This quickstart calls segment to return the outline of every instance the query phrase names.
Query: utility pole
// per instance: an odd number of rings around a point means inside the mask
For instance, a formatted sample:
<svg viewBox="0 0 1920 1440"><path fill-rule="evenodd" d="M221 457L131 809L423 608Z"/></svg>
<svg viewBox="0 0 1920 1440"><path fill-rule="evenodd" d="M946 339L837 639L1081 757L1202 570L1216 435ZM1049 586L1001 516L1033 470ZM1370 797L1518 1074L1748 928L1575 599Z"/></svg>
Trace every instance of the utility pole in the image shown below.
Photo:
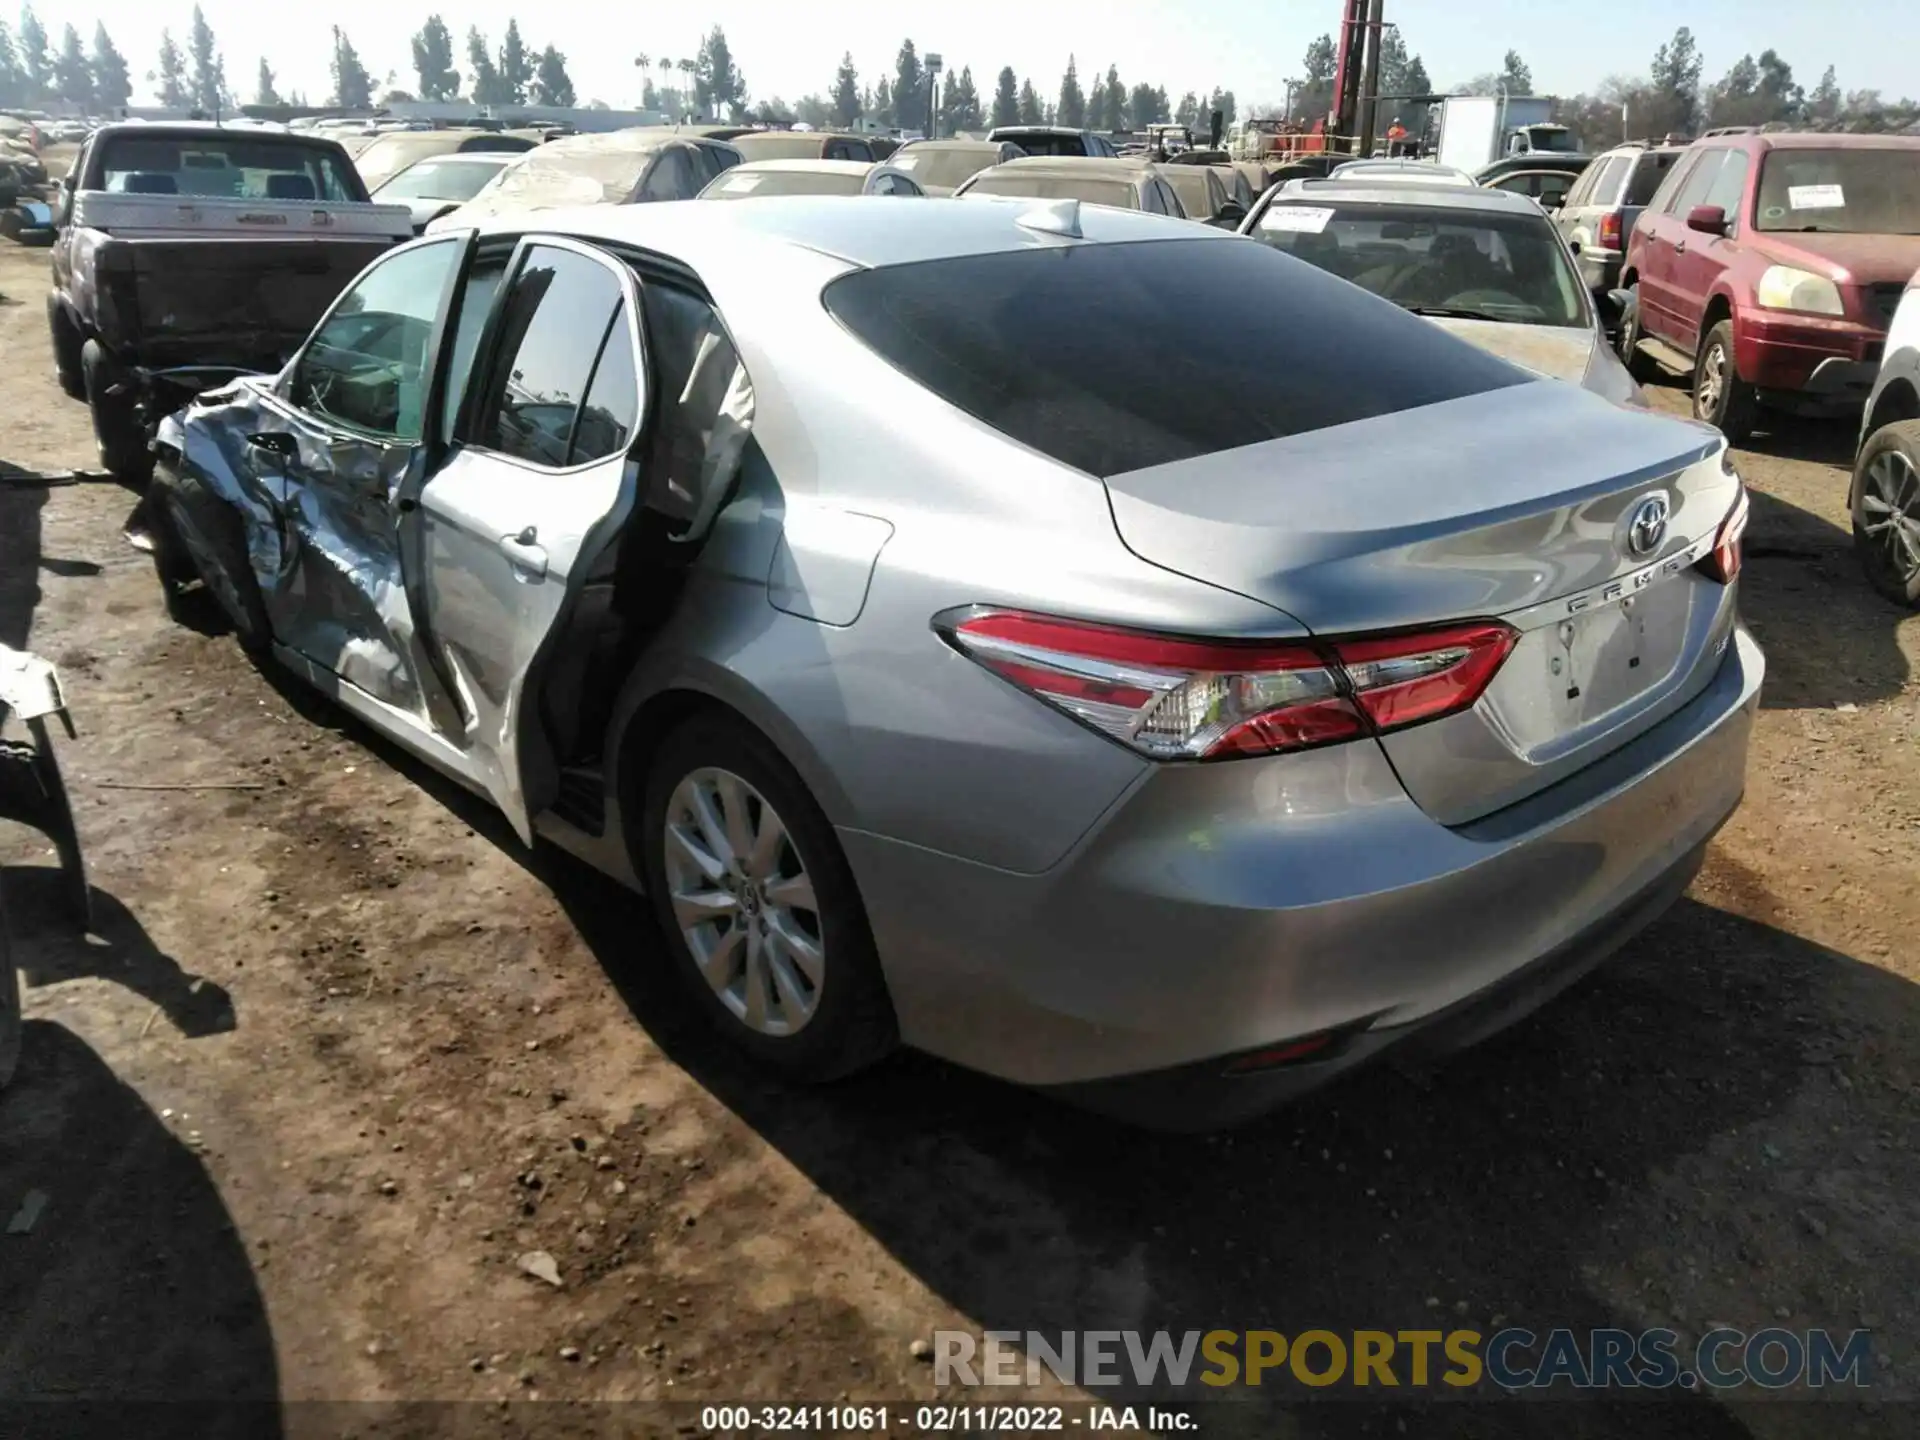
<svg viewBox="0 0 1920 1440"><path fill-rule="evenodd" d="M1360 122L1356 138L1359 144L1354 153L1360 157L1371 156L1377 125L1377 104L1382 40L1384 31L1383 10L1385 0L1368 0L1364 37L1366 45L1365 62L1361 87Z"/></svg>
<svg viewBox="0 0 1920 1440"><path fill-rule="evenodd" d="M937 53L930 53L925 56L924 65L928 78L927 121L926 134L929 139L938 139L938 107L940 92L939 77L943 67L943 57Z"/></svg>

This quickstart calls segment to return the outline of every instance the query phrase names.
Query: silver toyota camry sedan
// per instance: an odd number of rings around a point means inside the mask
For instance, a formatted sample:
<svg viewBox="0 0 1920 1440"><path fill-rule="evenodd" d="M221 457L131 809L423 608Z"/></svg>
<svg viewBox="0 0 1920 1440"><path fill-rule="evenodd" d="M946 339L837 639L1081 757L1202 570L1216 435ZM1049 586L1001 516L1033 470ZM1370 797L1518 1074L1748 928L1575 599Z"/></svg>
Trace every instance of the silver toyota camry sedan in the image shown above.
<svg viewBox="0 0 1920 1440"><path fill-rule="evenodd" d="M1542 1002L1663 911L1738 801L1764 662L1736 609L1746 498L1717 432L1544 380L1270 246L1167 218L1064 202L892 205L855 197L531 211L396 248L362 274L284 370L208 393L159 432L159 562L170 585L203 585L245 643L499 806L525 841L539 833L645 893L690 988L727 1036L784 1076L825 1079L875 1061L898 1043L1160 1125L1197 1128L1243 1118L1394 1045L1461 1046Z"/></svg>

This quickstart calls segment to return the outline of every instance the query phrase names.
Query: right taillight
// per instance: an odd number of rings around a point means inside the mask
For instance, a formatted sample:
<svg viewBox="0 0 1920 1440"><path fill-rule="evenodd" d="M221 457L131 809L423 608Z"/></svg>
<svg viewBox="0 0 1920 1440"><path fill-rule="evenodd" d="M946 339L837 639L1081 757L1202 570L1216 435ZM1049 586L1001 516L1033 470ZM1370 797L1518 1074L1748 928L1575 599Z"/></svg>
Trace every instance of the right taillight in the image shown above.
<svg viewBox="0 0 1920 1440"><path fill-rule="evenodd" d="M1486 621L1413 632L1319 643L1216 641L1164 636L1019 612L988 610L936 622L936 627L960 652L1043 701L1149 757L1164 760L1211 760L1311 748L1431 720L1471 706L1485 690L1519 636L1500 622Z"/></svg>
<svg viewBox="0 0 1920 1440"><path fill-rule="evenodd" d="M1623 234L1622 215L1618 212L1611 212L1603 215L1600 220L1598 230L1598 242L1602 247L1621 250Z"/></svg>
<svg viewBox="0 0 1920 1440"><path fill-rule="evenodd" d="M1720 526L1712 551L1699 562L1698 569L1724 584L1732 582L1741 569L1743 539L1749 516L1749 501L1744 485L1738 493L1734 506Z"/></svg>

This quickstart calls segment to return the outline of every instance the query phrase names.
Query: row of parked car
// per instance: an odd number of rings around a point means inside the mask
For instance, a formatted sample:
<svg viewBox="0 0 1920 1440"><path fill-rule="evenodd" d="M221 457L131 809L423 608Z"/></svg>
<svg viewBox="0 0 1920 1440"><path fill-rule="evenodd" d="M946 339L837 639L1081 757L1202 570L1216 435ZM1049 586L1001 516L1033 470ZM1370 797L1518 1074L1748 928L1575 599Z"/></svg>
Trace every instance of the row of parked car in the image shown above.
<svg viewBox="0 0 1920 1440"><path fill-rule="evenodd" d="M146 394L149 540L170 598L203 591L243 643L498 806L523 841L540 836L645 893L688 991L728 1038L779 1075L820 1080L873 1062L899 1043L1136 1117L1187 1128L1243 1117L1399 1046L1451 1049L1490 1033L1573 982L1680 894L1739 796L1765 662L1737 612L1747 500L1722 433L1645 409L1548 214L1528 197L1370 168L1267 188L1235 226L1190 223L1167 162L994 152L956 179L949 150L905 146L885 157L756 154L751 136L638 131L530 147L415 239L415 211L374 204L338 146L259 150L183 129L165 150L96 135L68 189L56 258L55 363L96 409ZM858 194L763 194L860 164L961 196L900 206ZM683 195L750 203L639 204L669 166ZM230 367L184 397L158 388L190 365ZM311 242L303 269L284 241L297 219Z"/></svg>

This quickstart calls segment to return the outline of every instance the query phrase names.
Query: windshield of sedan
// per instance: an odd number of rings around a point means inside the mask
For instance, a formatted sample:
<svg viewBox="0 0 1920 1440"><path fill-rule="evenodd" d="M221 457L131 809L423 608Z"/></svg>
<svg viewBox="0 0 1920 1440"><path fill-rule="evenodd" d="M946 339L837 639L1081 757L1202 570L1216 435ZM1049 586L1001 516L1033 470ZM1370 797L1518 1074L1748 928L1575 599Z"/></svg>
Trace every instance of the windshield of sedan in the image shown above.
<svg viewBox="0 0 1920 1440"><path fill-rule="evenodd" d="M1532 325L1582 327L1591 323L1582 288L1552 224L1541 214L1500 214L1446 208L1372 204L1343 207L1323 200L1317 205L1277 200L1260 218L1252 234L1269 245L1418 313Z"/></svg>
<svg viewBox="0 0 1920 1440"><path fill-rule="evenodd" d="M420 161L395 176L375 192L375 198L383 202L420 199L455 201L468 201L497 174L509 157L503 156L496 159L445 158Z"/></svg>
<svg viewBox="0 0 1920 1440"><path fill-rule="evenodd" d="M1131 183L1123 180L1086 177L1023 175L1017 172L983 175L964 193L1051 199L1069 199L1116 208L1137 208L1134 189Z"/></svg>
<svg viewBox="0 0 1920 1440"><path fill-rule="evenodd" d="M104 142L99 162L103 191L264 200L359 201L365 192L338 153L314 144L210 133L186 138L115 136Z"/></svg>
<svg viewBox="0 0 1920 1440"><path fill-rule="evenodd" d="M889 163L913 174L920 183L949 189L956 188L974 175L999 161L998 147L976 149L926 149L910 146L895 152Z"/></svg>
<svg viewBox="0 0 1920 1440"><path fill-rule="evenodd" d="M1765 154L1760 171L1754 224L1759 231L1920 235L1920 147L1893 148L1775 149Z"/></svg>

